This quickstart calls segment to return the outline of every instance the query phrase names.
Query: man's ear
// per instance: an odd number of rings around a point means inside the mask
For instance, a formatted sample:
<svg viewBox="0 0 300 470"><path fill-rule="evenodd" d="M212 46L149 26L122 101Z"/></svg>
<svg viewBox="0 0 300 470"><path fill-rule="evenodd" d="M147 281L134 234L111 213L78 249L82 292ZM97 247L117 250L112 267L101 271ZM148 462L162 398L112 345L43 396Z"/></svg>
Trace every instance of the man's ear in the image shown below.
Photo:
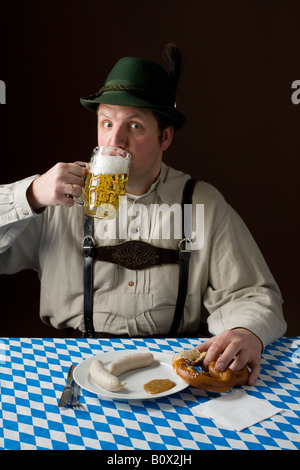
<svg viewBox="0 0 300 470"><path fill-rule="evenodd" d="M169 125L163 131L161 147L162 152L163 151L167 150L171 143L173 139L173 136L174 130L173 126Z"/></svg>

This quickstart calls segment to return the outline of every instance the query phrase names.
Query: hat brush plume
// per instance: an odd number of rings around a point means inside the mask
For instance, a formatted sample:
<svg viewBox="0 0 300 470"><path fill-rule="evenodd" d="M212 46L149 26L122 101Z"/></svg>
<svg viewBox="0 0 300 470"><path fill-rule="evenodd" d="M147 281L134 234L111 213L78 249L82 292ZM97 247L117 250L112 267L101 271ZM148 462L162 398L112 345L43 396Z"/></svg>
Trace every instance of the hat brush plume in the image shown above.
<svg viewBox="0 0 300 470"><path fill-rule="evenodd" d="M178 46L172 42L168 42L165 46L163 53L163 57L169 68L169 74L173 93L175 95L177 88L181 72L181 62L182 64L181 55Z"/></svg>

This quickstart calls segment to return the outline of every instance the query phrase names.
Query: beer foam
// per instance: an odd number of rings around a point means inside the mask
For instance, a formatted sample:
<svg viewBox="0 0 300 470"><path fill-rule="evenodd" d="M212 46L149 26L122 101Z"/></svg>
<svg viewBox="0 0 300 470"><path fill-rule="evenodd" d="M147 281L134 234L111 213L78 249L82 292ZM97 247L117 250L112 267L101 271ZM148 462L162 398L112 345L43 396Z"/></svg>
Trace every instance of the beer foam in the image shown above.
<svg viewBox="0 0 300 470"><path fill-rule="evenodd" d="M122 156L118 155L111 156L107 155L99 154L95 158L91 166L91 170L93 173L96 172L102 174L117 174L128 173L130 160L129 158L123 158Z"/></svg>

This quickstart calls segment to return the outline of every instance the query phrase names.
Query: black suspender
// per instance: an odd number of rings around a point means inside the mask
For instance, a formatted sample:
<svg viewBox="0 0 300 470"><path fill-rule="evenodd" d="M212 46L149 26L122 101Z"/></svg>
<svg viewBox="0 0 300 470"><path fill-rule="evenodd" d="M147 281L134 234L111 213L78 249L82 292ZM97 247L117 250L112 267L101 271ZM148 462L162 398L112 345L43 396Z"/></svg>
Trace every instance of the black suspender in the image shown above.
<svg viewBox="0 0 300 470"><path fill-rule="evenodd" d="M93 264L95 249L95 244L93 236L94 234L94 219L88 215L84 214L84 236L83 245L84 267L84 309L85 337L94 337L95 333L93 323Z"/></svg>
<svg viewBox="0 0 300 470"><path fill-rule="evenodd" d="M189 264L191 253L191 240L192 226L191 209L190 212L190 219L187 224L187 212L184 205L191 205L192 201L193 193L196 181L189 178L184 188L182 199L182 238L179 243L178 250L178 255L176 259L174 258L173 262L178 262L179 266L179 281L177 299L173 321L171 328L168 335L171 336L176 336L180 322L183 316L187 292L189 272ZM93 323L93 264L97 251L93 237L94 231L94 219L84 214L84 236L83 245L84 267L84 311L85 337L94 337L95 333ZM142 244L144 242L135 242ZM163 252L165 249L159 249Z"/></svg>
<svg viewBox="0 0 300 470"><path fill-rule="evenodd" d="M177 300L175 310L172 326L169 332L169 336L176 336L180 322L183 317L185 303L186 299L189 273L189 264L191 253L191 248L192 218L190 218L189 224L186 223L187 213L184 206L188 204L192 204L192 197L196 181L191 179L187 181L187 182L184 188L182 200L182 240L180 241L179 252L179 280Z"/></svg>

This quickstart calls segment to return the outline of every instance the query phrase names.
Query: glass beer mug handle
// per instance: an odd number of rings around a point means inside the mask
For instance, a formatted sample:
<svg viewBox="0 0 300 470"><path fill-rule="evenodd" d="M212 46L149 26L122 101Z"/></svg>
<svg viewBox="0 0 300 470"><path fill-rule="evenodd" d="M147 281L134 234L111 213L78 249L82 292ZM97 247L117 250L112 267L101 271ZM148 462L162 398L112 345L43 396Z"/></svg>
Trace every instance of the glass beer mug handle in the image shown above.
<svg viewBox="0 0 300 470"><path fill-rule="evenodd" d="M82 188L82 193L80 197L80 198L73 197L73 201L77 204L83 206L84 206L84 188ZM89 164L79 161L77 161L73 163L75 163L84 168L89 167Z"/></svg>
<svg viewBox="0 0 300 470"><path fill-rule="evenodd" d="M81 194L80 198L73 197L73 201L77 204L81 206L84 206L84 199L83 201L84 195L84 190L82 190L82 196Z"/></svg>

